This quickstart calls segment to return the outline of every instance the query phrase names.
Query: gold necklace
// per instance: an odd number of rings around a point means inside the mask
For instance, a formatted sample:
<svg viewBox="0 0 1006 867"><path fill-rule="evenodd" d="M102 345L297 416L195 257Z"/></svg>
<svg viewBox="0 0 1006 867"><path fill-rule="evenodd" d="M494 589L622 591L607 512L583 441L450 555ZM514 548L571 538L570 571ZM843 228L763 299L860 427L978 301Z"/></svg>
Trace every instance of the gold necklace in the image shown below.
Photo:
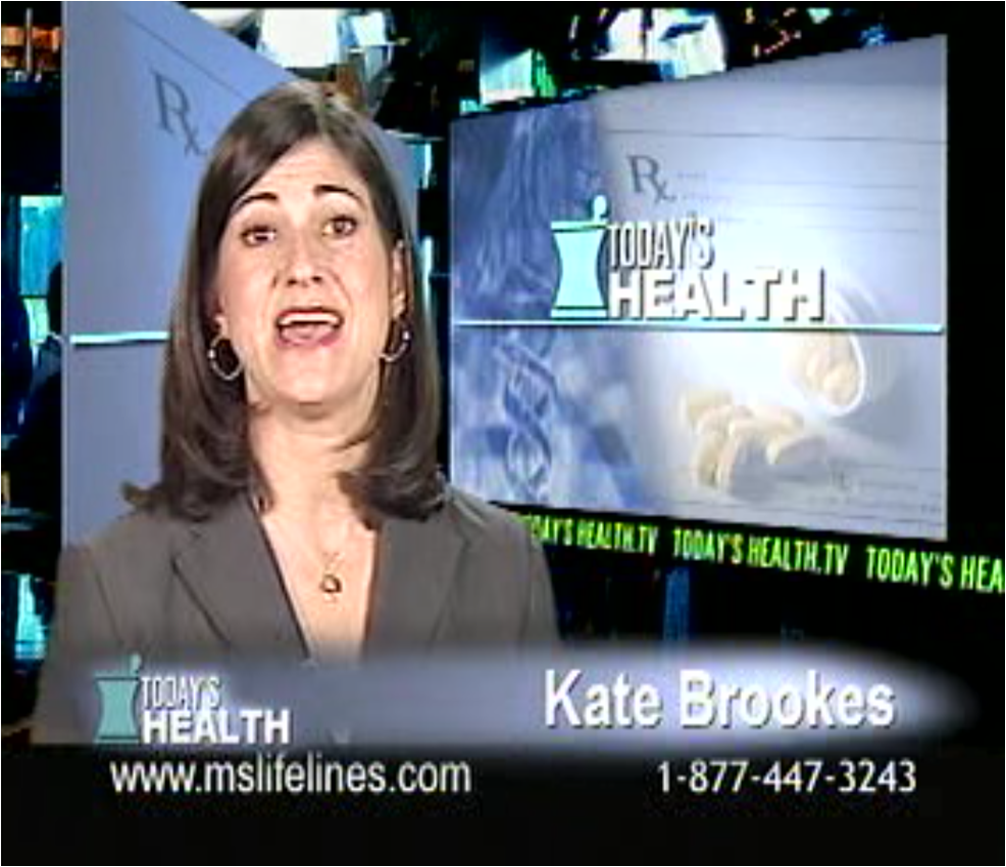
<svg viewBox="0 0 1006 867"><path fill-rule="evenodd" d="M320 591L327 602L332 603L338 602L344 590L344 583L338 567L344 558L343 554L337 551L326 556L324 562L322 576L319 586Z"/></svg>
<svg viewBox="0 0 1006 867"><path fill-rule="evenodd" d="M323 548L321 576L316 585L322 597L327 603L332 604L338 603L345 589L344 570L342 566L345 556L343 551L326 552ZM273 526L290 543L294 543L293 536L283 524L274 522ZM347 527L343 544L348 545L351 528ZM303 542L298 542L296 546L302 549Z"/></svg>

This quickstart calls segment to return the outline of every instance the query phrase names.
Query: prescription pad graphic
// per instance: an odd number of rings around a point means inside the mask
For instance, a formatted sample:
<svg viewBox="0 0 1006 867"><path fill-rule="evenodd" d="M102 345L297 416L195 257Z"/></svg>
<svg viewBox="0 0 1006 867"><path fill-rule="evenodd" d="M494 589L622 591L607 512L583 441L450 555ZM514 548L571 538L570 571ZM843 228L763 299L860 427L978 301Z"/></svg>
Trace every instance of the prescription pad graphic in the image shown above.
<svg viewBox="0 0 1006 867"><path fill-rule="evenodd" d="M531 172L534 204L507 211L492 204L506 193L488 179L488 207L479 226L456 223L452 381L453 472L456 482L492 499L548 506L671 515L684 518L932 538L946 535L945 123L942 40L935 39L690 81L611 92L576 107L544 110L533 124L523 120L520 145L503 161L509 172ZM826 315L802 328L678 322L554 322L552 328L534 327L533 319L554 316L554 298L575 299L575 289L606 284L603 230L590 239L603 193L605 225L667 225L697 216L710 228L715 271L741 276L769 266L822 274ZM495 126L473 122L456 135L455 150L472 150L518 120L494 118ZM478 162L461 160L452 186L460 198ZM737 280L731 290L733 304L756 305L755 290ZM578 135L555 133L561 111ZM564 159L555 159L556 139L566 143Z"/></svg>

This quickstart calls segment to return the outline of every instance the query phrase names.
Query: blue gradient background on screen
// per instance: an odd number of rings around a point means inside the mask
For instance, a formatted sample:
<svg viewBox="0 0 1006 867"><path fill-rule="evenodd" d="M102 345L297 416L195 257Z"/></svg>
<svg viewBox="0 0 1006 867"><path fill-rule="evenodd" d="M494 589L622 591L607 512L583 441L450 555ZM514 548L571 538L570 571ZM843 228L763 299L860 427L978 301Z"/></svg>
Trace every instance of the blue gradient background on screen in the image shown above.
<svg viewBox="0 0 1006 867"><path fill-rule="evenodd" d="M604 330L574 332L561 329L486 328L453 330L451 349L452 478L462 486L501 501L614 508L642 503L643 493L625 435L629 430L618 419L627 406L627 384L631 378L621 336ZM590 219L592 199L603 192L596 131L590 104L582 103L500 115L457 124L452 136L452 316L456 319L548 319L561 274L561 264L551 229L552 220Z"/></svg>

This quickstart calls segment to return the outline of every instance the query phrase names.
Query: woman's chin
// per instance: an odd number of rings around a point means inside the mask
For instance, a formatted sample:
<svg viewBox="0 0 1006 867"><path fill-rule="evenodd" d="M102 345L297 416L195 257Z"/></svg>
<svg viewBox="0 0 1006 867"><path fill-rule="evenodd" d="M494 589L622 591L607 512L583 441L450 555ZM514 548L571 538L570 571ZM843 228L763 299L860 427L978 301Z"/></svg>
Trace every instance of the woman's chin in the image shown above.
<svg viewBox="0 0 1006 867"><path fill-rule="evenodd" d="M251 404L261 413L277 416L295 417L310 420L317 420L338 414L339 408L343 402L338 395L330 392L311 392L300 391L292 393L273 393L269 399L252 400Z"/></svg>
<svg viewBox="0 0 1006 867"><path fill-rule="evenodd" d="M315 420L339 416L348 419L358 418L361 412L366 415L373 399L367 396L372 392L367 383L359 384L342 377L336 377L326 376L274 377L267 387L250 390L251 403L258 406L269 414L307 420Z"/></svg>
<svg viewBox="0 0 1006 867"><path fill-rule="evenodd" d="M306 419L323 419L337 413L340 402L336 396L329 394L315 394L313 395L298 395L290 398L286 401L291 413Z"/></svg>

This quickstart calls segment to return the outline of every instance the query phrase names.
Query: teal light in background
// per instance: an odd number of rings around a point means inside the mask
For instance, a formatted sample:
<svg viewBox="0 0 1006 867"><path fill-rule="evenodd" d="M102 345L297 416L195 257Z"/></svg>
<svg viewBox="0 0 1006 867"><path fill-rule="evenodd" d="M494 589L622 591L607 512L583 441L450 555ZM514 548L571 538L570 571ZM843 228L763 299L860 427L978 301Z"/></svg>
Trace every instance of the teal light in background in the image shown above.
<svg viewBox="0 0 1006 867"><path fill-rule="evenodd" d="M25 196L20 198L20 288L29 320L30 343L35 353L50 332L50 326L46 299L52 269L63 259L63 196Z"/></svg>
<svg viewBox="0 0 1006 867"><path fill-rule="evenodd" d="M535 95L540 98L553 99L558 95L558 88L549 70L545 57L541 52L535 51L532 58L532 78Z"/></svg>
<svg viewBox="0 0 1006 867"><path fill-rule="evenodd" d="M46 297L49 279L53 267L63 259L63 200L61 196L25 196L20 199L21 215L20 272L20 287L22 295L29 297Z"/></svg>
<svg viewBox="0 0 1006 867"><path fill-rule="evenodd" d="M48 307L44 297L23 297L24 304L29 321L29 330L32 349L37 358L38 349L44 341L50 330Z"/></svg>
<svg viewBox="0 0 1006 867"><path fill-rule="evenodd" d="M860 38L861 44L865 47L875 46L887 44L892 41L889 33L883 24L876 24L863 31Z"/></svg>
<svg viewBox="0 0 1006 867"><path fill-rule="evenodd" d="M529 49L515 54L496 56L484 54L481 62L480 83L482 101L486 104L517 101L536 96L533 82L534 62L534 52Z"/></svg>
<svg viewBox="0 0 1006 867"><path fill-rule="evenodd" d="M44 658L47 639L47 634L42 615L37 608L35 595L32 589L33 577L22 573L18 578L18 614L15 637L15 658L21 662L31 662L40 661Z"/></svg>
<svg viewBox="0 0 1006 867"><path fill-rule="evenodd" d="M815 24L819 24L826 20L832 16L832 10L828 7L810 7L806 10L808 15Z"/></svg>
<svg viewBox="0 0 1006 867"><path fill-rule="evenodd" d="M433 149L430 141L415 139L408 142L412 157L417 182L420 189L426 189L430 187L433 177Z"/></svg>
<svg viewBox="0 0 1006 867"><path fill-rule="evenodd" d="M432 283L434 244L432 237L425 237L420 244L419 263L421 273L420 288L427 310L432 311L435 300L432 296Z"/></svg>

